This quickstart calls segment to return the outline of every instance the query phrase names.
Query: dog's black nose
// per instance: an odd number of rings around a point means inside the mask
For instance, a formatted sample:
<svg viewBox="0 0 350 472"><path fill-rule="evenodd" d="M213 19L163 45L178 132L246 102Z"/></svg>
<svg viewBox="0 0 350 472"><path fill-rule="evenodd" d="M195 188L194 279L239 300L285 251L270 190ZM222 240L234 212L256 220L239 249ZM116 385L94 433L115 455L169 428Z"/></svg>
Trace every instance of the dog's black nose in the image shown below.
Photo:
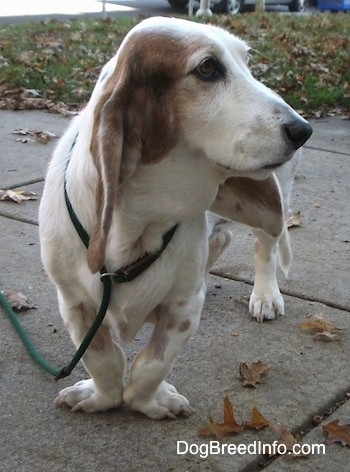
<svg viewBox="0 0 350 472"><path fill-rule="evenodd" d="M308 122L300 119L284 125L283 126L285 132L288 140L292 143L296 151L298 149L308 140L312 133L312 128Z"/></svg>

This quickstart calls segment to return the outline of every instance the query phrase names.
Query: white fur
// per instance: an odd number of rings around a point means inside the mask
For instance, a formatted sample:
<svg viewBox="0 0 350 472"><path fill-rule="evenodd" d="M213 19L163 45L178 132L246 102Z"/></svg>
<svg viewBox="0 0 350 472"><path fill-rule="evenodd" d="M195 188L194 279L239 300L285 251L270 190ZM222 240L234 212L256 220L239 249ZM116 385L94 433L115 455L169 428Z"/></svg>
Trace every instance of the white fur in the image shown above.
<svg viewBox="0 0 350 472"><path fill-rule="evenodd" d="M115 123L108 121L107 107L100 107L102 117L97 134L93 136L97 109L116 74L123 74L120 63L126 68L135 44L147 51L149 37L160 37L165 49L169 40L178 42L178 56L171 58L175 64L182 58L183 68L171 83L172 96L176 97L177 141L155 162L143 163L142 154L134 162L129 155L121 157L128 167L128 176L119 187L113 202L113 212L104 250L103 262L110 272L133 262L146 253L158 250L161 245L162 235L175 224L180 224L173 238L164 252L154 264L132 282L113 286L109 308L104 322L83 358L84 364L92 378L60 391L55 404L66 404L74 410L98 411L116 407L124 401L132 408L142 412L151 418L175 417L181 413L190 414L192 410L187 399L164 381L179 351L196 330L205 298L205 276L208 257L208 229L205 211L215 202L220 186L233 176L263 179L272 173L264 166L283 163L291 158L295 150L282 131L282 125L294 120L303 121L283 100L253 78L246 64L247 44L220 29L176 19L154 18L142 22L128 34L117 54L103 69L89 103L80 116L76 117L56 148L47 175L45 188L40 207L40 233L43 263L57 289L61 315L74 343L78 346L96 315L101 299L101 284L98 273L92 273L89 269L86 250L76 233L65 207L63 185L66 167L67 192L80 221L90 235L96 230L96 187L99 181L103 189L104 205L102 211L107 212L106 199L112 190L108 181L107 163L113 170L114 163L104 161L104 149L116 142L121 146L122 138L116 141ZM267 235L258 256L256 284L251 302L253 315L259 312L270 318L271 304L282 304L274 281L275 249L283 224L283 209L268 217L275 220L274 246L269 244ZM128 385L124 387L125 357L120 346L111 338L111 331L122 341L130 341L146 321L155 323L154 332L148 346L136 356L132 366ZM225 78L204 82L193 71L207 57L214 57L225 66ZM230 236L226 232L219 240L211 238L211 264L227 244ZM98 139L101 170L96 169L90 145L93 139ZM120 78L109 95L119 98ZM265 262L267 250L274 256L273 265ZM270 275L264 280L267 265ZM147 110L139 110L140 117Z"/></svg>

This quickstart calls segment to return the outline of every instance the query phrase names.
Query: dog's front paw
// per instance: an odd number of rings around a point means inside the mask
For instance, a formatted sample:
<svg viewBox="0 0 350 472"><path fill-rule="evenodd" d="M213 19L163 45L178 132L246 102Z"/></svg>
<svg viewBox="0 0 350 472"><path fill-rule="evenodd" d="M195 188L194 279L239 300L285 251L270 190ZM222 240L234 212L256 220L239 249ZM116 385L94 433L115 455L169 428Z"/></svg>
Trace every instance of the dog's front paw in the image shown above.
<svg viewBox="0 0 350 472"><path fill-rule="evenodd" d="M186 397L178 393L175 387L167 382L163 381L158 388L153 398L147 401L141 398L132 398L130 395L130 390L126 389L124 393L124 401L133 409L141 412L152 419L159 419L168 418L175 419L180 415L190 416L194 411Z"/></svg>
<svg viewBox="0 0 350 472"><path fill-rule="evenodd" d="M268 320L275 319L279 316L284 314L284 301L282 296L278 288L270 291L258 291L254 289L250 297L249 306L249 311L251 316L261 323L264 319Z"/></svg>
<svg viewBox="0 0 350 472"><path fill-rule="evenodd" d="M92 379L89 379L78 382L72 386L61 390L54 402L55 405L60 406L62 405L71 407L72 411L82 411L91 413L92 412L104 411L118 406L122 401L120 395L103 395L97 392L94 383Z"/></svg>

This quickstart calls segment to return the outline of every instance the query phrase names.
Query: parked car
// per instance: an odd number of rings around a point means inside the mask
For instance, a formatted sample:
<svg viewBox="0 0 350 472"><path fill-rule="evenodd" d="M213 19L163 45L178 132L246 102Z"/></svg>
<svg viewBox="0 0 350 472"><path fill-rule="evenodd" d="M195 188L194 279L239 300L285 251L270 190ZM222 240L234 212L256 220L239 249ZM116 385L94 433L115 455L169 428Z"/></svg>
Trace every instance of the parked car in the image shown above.
<svg viewBox="0 0 350 472"><path fill-rule="evenodd" d="M232 15L246 11L253 11L255 7L256 0L211 0L210 3L211 8L214 13L227 13ZM284 5L288 6L290 12L303 12L306 8L306 4L307 0L265 0L265 5ZM184 8L188 4L188 0L168 0L168 2L172 7L177 8Z"/></svg>

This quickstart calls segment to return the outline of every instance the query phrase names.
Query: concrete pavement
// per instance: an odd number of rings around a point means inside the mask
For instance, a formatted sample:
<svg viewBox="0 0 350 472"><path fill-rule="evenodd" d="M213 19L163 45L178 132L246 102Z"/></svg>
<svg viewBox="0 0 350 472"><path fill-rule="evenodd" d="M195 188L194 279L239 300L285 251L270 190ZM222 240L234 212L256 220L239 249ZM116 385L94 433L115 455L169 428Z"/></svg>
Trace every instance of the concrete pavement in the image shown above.
<svg viewBox="0 0 350 472"><path fill-rule="evenodd" d="M280 423L292 432L302 434L302 443L312 445L326 442L321 426L338 417L342 423L350 423L350 405L347 394L350 390L350 242L350 215L348 203L350 192L350 122L335 117L312 122L314 133L306 148L294 188L293 209L301 211L302 227L291 229L294 261L287 281L279 272L280 284L285 295L286 315L276 321L260 324L249 320L247 306L253 278L253 239L248 228L236 226L234 242L215 267L215 275L209 276L207 298L199 330L181 354L171 375L171 380L197 410L192 416L174 421L153 421L124 409L98 414L71 413L68 409L56 408L52 403L58 390L85 377L84 369L79 365L71 377L55 383L51 377L33 364L1 308L0 352L1 470L5 472L35 472L42 470L73 472L154 470L169 471L258 471L263 463L268 472L293 471L349 471L349 450L339 444L325 445L325 455L312 454L306 459L275 458L267 465L266 458L258 454L213 454L204 459L192 452L209 441L198 436L198 430L207 420L208 415L222 422L222 404L225 394L232 401L238 420L247 420L254 405L271 423ZM68 362L74 351L59 315L54 287L49 283L40 262L37 220L38 200L20 204L0 202L0 290L8 289L24 292L37 307L18 316L43 356L59 368ZM40 198L46 168L55 140L46 145L35 142L16 142L19 136L11 133L18 128L52 132L60 136L68 123L68 118L34 111L23 112L0 111L0 189L19 187L36 192ZM299 330L298 325L307 315L321 313L341 329L339 342L322 342ZM238 371L239 363L259 361L267 364L269 368L263 383L255 389L243 388ZM258 432L248 431L223 439L224 444L252 444L256 441L270 442L277 438L267 428ZM143 346L150 332L146 327L127 350L129 360ZM192 444L191 452L177 455L177 440Z"/></svg>

